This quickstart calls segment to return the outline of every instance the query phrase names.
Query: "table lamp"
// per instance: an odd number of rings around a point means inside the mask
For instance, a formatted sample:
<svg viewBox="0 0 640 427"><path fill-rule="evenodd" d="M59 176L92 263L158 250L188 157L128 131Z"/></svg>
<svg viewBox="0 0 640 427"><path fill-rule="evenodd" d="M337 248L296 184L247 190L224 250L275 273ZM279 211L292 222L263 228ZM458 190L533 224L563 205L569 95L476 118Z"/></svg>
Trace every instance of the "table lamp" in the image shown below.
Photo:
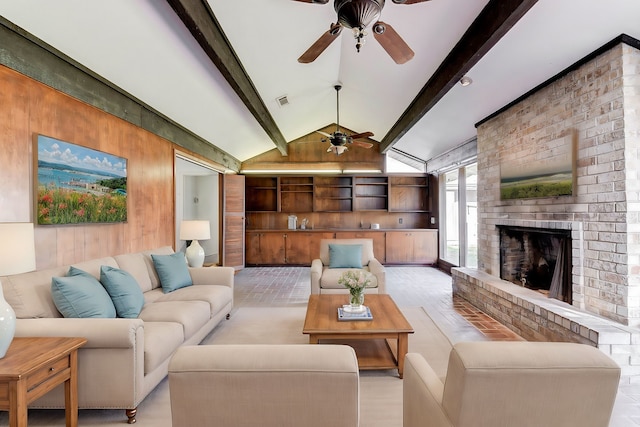
<svg viewBox="0 0 640 427"><path fill-rule="evenodd" d="M17 274L35 270L36 266L35 257L34 232L34 227L32 223L0 223L0 238L3 242L0 246L0 276ZM9 303L4 299L2 285L0 282L0 358L3 358L14 337L16 321L15 313Z"/></svg>
<svg viewBox="0 0 640 427"><path fill-rule="evenodd" d="M188 241L191 240L191 244L187 248L185 254L190 267L203 267L205 253L203 248L199 244L198 240L203 240L210 239L210 224L208 220L186 220L181 222L180 231L180 239Z"/></svg>

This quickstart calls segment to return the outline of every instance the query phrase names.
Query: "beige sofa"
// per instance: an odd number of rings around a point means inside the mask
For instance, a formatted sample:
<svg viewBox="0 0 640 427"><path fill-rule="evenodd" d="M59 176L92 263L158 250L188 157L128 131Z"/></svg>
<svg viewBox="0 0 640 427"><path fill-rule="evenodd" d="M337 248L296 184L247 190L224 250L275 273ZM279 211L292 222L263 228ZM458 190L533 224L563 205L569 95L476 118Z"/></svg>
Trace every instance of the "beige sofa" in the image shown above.
<svg viewBox="0 0 640 427"><path fill-rule="evenodd" d="M170 358L180 346L198 344L230 313L233 303L234 269L229 267L188 268L194 285L164 294L150 254L167 255L174 253L171 247L163 247L155 250L103 258L79 263L74 266L100 279L100 267L105 265L125 270L133 276L143 291L144 305L138 318L64 318L58 311L51 295L52 277L66 276L70 266L64 266L0 278L6 299L16 311L16 336L78 336L87 338L89 342L78 351L78 402L81 409L125 409L129 423L135 422L136 408L167 374ZM64 408L64 399L62 386L34 402L31 408Z"/></svg>
<svg viewBox="0 0 640 427"><path fill-rule="evenodd" d="M349 293L348 289L338 283L338 280L345 271L353 270L357 271L359 268L330 268L331 263L329 245L361 245L361 269L368 272L372 275L371 283L365 288L365 293L377 293L382 294L386 293L386 286L385 267L374 257L373 244L372 239L322 239L320 242L320 251L319 258L312 260L310 274L311 294L324 294Z"/></svg>
<svg viewBox="0 0 640 427"><path fill-rule="evenodd" d="M442 382L420 354L408 353L405 359L403 391L403 427L429 426L434 427L527 427L550 426L575 427L606 427L609 423L619 383L620 369L615 362L598 349L584 344L545 342L463 342L455 345L450 354L446 379Z"/></svg>
<svg viewBox="0 0 640 427"><path fill-rule="evenodd" d="M169 365L169 379L172 421L172 427L214 426L235 427L253 426L268 427L357 427L359 423L359 375L357 359L353 349L345 345L216 345L212 346L184 346L176 352Z"/></svg>

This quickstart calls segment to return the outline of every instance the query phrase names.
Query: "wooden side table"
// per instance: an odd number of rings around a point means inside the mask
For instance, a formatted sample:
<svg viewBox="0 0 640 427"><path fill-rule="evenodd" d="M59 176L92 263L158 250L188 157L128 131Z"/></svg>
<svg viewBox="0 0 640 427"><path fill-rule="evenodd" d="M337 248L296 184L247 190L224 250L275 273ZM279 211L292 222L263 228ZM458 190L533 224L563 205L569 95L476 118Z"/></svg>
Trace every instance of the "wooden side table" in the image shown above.
<svg viewBox="0 0 640 427"><path fill-rule="evenodd" d="M60 384L64 383L65 397L66 427L77 427L78 421L77 370L77 350L88 341L83 338L45 337L20 337L13 340L4 358L0 359L0 410L9 410L9 427L27 427L28 404L47 393Z"/></svg>

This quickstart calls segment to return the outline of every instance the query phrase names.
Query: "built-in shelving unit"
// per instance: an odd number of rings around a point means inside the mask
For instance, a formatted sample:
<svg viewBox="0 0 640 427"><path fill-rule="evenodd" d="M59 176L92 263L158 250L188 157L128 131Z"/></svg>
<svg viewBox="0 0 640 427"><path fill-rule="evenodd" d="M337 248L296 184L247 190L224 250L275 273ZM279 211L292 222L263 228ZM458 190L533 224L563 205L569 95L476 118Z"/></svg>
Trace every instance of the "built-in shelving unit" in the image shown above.
<svg viewBox="0 0 640 427"><path fill-rule="evenodd" d="M425 176L389 176L389 190L390 196L389 211L398 212L428 212L428 201L429 193L428 178Z"/></svg>
<svg viewBox="0 0 640 427"><path fill-rule="evenodd" d="M349 176L329 177L321 176L323 177L314 177L314 186L315 200L314 211L319 212L348 212L353 210L353 178Z"/></svg>
<svg viewBox="0 0 640 427"><path fill-rule="evenodd" d="M364 210L380 210L384 211L388 210L388 192L389 194L388 179L386 176L377 176L373 177L355 177L355 210L361 211Z"/></svg>
<svg viewBox="0 0 640 427"><path fill-rule="evenodd" d="M428 177L424 175L399 175L353 176L342 175L338 176L282 176L278 177L246 176L246 211L251 212L293 212L297 213L314 212L346 212L369 211L421 213L429 213L428 200L429 194Z"/></svg>
<svg viewBox="0 0 640 427"><path fill-rule="evenodd" d="M280 177L280 212L313 212L314 186L313 177L299 177Z"/></svg>

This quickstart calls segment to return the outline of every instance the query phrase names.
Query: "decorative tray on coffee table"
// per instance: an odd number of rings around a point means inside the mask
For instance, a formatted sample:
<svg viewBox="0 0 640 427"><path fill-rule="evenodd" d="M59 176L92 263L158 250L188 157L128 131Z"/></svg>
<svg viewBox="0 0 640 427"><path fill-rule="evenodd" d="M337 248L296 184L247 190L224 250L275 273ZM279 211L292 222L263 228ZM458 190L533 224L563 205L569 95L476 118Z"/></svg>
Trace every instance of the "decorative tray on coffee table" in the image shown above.
<svg viewBox="0 0 640 427"><path fill-rule="evenodd" d="M364 309L357 311L352 311L350 305L346 305L338 308L338 320L341 321L367 320L372 320L373 318L372 314L369 307L365 306L364 305Z"/></svg>

